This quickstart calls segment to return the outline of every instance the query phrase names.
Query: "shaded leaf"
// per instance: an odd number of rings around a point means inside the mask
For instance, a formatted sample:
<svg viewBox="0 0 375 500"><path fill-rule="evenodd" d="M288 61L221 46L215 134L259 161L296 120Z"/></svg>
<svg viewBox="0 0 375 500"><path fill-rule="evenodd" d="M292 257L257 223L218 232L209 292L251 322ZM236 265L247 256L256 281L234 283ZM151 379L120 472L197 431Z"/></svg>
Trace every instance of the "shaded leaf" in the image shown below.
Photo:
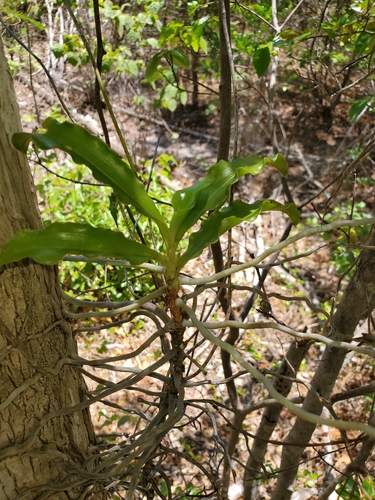
<svg viewBox="0 0 375 500"><path fill-rule="evenodd" d="M149 62L145 71L145 76L147 80L151 79L155 73L156 73L161 60L162 54L163 53L159 52L153 56Z"/></svg>
<svg viewBox="0 0 375 500"><path fill-rule="evenodd" d="M125 162L99 138L91 134L83 127L67 122L59 122L52 118L49 118L43 122L43 127L48 130L43 134L35 133L18 133L13 135L12 142L17 149L26 152L30 141L43 150L57 148L68 153L75 163L88 166L97 180L110 186L114 189L118 198L122 203L134 206L138 212L155 221L165 236L168 231L164 219L147 193L142 183L126 162Z"/></svg>
<svg viewBox="0 0 375 500"><path fill-rule="evenodd" d="M179 50L176 50L176 49L166 53L166 57L168 61L172 64L182 68L185 69L189 69L190 67L190 60L188 56Z"/></svg>
<svg viewBox="0 0 375 500"><path fill-rule="evenodd" d="M64 54L64 45L63 45L56 43L51 46L51 51L56 58L59 58L63 56Z"/></svg>
<svg viewBox="0 0 375 500"><path fill-rule="evenodd" d="M356 57L359 57L365 53L367 53L373 48L375 41L375 35L370 33L362 32L358 37L355 43L355 45L354 52Z"/></svg>
<svg viewBox="0 0 375 500"><path fill-rule="evenodd" d="M68 52L66 55L66 60L71 64L74 66L77 66L79 62L79 59L76 53L72 52Z"/></svg>
<svg viewBox="0 0 375 500"><path fill-rule="evenodd" d="M191 186L176 192L172 198L172 202L175 212L172 218L170 226L176 244L178 243L187 230L191 228L204 213L210 210L215 210L221 207L227 201L229 194L229 188L241 177L247 174L256 175L262 172L267 165L274 166L283 176L287 175L288 169L284 157L278 153L271 158L261 158L255 155L252 155L245 158L236 158L230 162L222 160L211 167L208 172L205 178Z"/></svg>
<svg viewBox="0 0 375 500"><path fill-rule="evenodd" d="M270 51L268 47L264 47L256 50L253 56L253 65L258 77L262 77L267 71L270 63Z"/></svg>
<svg viewBox="0 0 375 500"><path fill-rule="evenodd" d="M356 101L354 102L349 111L349 117L351 120L355 120L362 112L366 107L369 102L370 102L372 98L371 96Z"/></svg>
<svg viewBox="0 0 375 500"><path fill-rule="evenodd" d="M43 230L25 230L18 232L8 244L0 251L0 266L26 258L30 258L39 263L49 265L56 264L67 254L83 255L90 259L101 257L124 259L135 265L145 262L151 259L161 262L164 257L152 249L124 237L122 233L100 228L96 228L85 224L63 223L55 222Z"/></svg>
<svg viewBox="0 0 375 500"><path fill-rule="evenodd" d="M299 223L300 215L297 206L293 203L285 206L273 200L259 200L252 204L246 204L240 200L236 200L223 210L214 212L202 223L200 230L191 235L187 251L181 256L178 262L178 266L181 267L187 262L201 254L202 250L219 239L220 236L243 221L254 221L262 212L275 211L280 211L287 214L290 218L293 224Z"/></svg>

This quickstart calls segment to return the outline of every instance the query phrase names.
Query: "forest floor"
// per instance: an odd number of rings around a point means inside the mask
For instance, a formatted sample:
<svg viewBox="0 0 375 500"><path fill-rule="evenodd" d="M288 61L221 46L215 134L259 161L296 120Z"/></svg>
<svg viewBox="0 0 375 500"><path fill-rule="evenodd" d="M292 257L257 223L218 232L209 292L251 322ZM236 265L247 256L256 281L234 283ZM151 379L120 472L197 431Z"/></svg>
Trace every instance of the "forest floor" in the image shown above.
<svg viewBox="0 0 375 500"><path fill-rule="evenodd" d="M359 125L348 122L348 106L339 103L333 111L317 101L313 93L301 94L295 81L287 90L278 92L274 112L274 118L278 150L286 156L290 169L287 182L295 203L303 208L301 212L302 225L323 222L318 219L325 213L343 216L349 215L353 203L365 202L364 213L374 210L375 196L371 183L354 183L354 177L348 177L337 196L330 200L336 184L324 190L348 165L352 148L361 148L373 123L365 120ZM131 151L139 164L153 157L154 153L172 155L175 159L168 185L174 189L185 187L201 178L216 160L218 140L218 110L206 115L207 102L201 102L199 109L182 108L171 114L151 110L151 94L138 82L137 89L127 79L113 83L110 89L116 114ZM291 263L273 268L265 283L266 293L292 296L305 295L314 305L326 307L338 294L339 273L331 249L317 236L299 242L284 252L283 258L303 254L316 247L323 247L311 255ZM145 412L150 419L155 410L145 402L147 391L162 391L161 381L148 379L139 386L139 391L125 391L114 396L111 405L94 405L91 410L97 434L104 439L121 441L133 433L137 412ZM312 439L316 446L307 448L304 457L306 467L297 484L294 500L317 499L317 489L331 472L350 461L349 446L333 443L342 439L340 432L327 428L318 428ZM216 416L218 427L216 436L208 417L201 419L200 424L173 430L165 441L168 446L189 454L214 471L220 461L215 440L229 438L228 413L219 411ZM240 97L239 155L257 154L261 156L273 154L267 112L257 93ZM242 262L280 240L287 223L285 216L273 213L244 224L233 232L233 260ZM98 357L105 340L106 355L116 356L137 350L150 334L152 326L146 321L142 327L127 324L117 329L103 330L92 335L77 337L80 354L87 358ZM25 72L14 79L24 129L30 131L41 123L36 116L45 117L58 102L42 73L34 74L33 85ZM62 98L79 124L84 124L90 131L100 134L99 122L92 104L92 88L85 85L86 76L72 68L57 82ZM250 361L263 369L275 369L287 350L291 338L270 329L242 334L239 346ZM320 328L323 317L297 301L274 298L270 299L274 318L300 331L313 331ZM279 175L269 170L256 178L246 177L238 183L236 195L247 202L268 197L285 202ZM200 378L201 385L189 387L187 398L196 402L208 400L228 402L225 385L215 385L214 381L223 378L220 356L216 352ZM281 443L290 429L295 417L285 409L267 454L268 478L260 488L260 499L268 499L280 461ZM340 392L374 380L373 367L368 360L357 354L350 357L337 382L334 392ZM204 481L197 471L176 456L162 467L171 478L204 487ZM263 387L248 376L243 376L238 387L243 402L251 398L255 405L266 397ZM355 400L334 406L337 417L365 420L363 401ZM307 386L319 360L321 346L317 345L309 351L298 376ZM207 251L183 271L196 277L213 273L211 254ZM156 357L155 351L148 350L126 362L126 366L142 370ZM375 180L374 163L369 159L356 166L356 177ZM241 437L236 450L234 468L241 478L242 470L238 464L246 462L247 447L245 439ZM257 286L258 273L252 268L236 278L236 285ZM259 409L249 415L243 424L250 436L255 433L263 411ZM233 293L233 303L236 313L240 312L249 295L247 290ZM131 104L133 95L140 90L147 95L146 105L138 108ZM263 320L258 301L247 319L253 321ZM204 359L210 348L205 342L194 355L197 360ZM306 388L295 384L289 397L303 396ZM241 498L233 479L230 500ZM119 142L110 126L112 144L115 150L119 152ZM124 376L120 372L112 371L111 382L116 383ZM205 300L215 302L214 294L208 294ZM223 239L223 249L227 253L227 242ZM90 391L97 387L89 380ZM200 412L191 408L191 417ZM219 318L221 313L216 306L214 311ZM120 407L131 413L119 413ZM120 421L119 415L129 416ZM190 362L187 373L193 370Z"/></svg>

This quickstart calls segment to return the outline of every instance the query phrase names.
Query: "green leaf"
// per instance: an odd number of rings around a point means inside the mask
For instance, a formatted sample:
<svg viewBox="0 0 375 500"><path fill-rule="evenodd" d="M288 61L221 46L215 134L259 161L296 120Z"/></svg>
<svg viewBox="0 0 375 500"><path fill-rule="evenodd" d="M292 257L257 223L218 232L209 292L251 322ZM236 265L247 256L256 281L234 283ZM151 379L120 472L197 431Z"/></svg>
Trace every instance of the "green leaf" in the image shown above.
<svg viewBox="0 0 375 500"><path fill-rule="evenodd" d="M311 35L311 31L308 30L306 31L296 38L295 37L295 41L302 41L310 37Z"/></svg>
<svg viewBox="0 0 375 500"><path fill-rule="evenodd" d="M335 489L336 493L337 493L338 497L344 500L359 500L362 498L361 497L357 482L353 480L353 479L349 477L343 484L338 484Z"/></svg>
<svg viewBox="0 0 375 500"><path fill-rule="evenodd" d="M368 33L362 32L358 37L355 43L355 45L354 52L356 57L359 57L365 53L367 53L373 48L375 40L375 35L370 33Z"/></svg>
<svg viewBox="0 0 375 500"><path fill-rule="evenodd" d="M268 47L264 47L256 50L253 56L253 65L258 77L262 77L267 71L270 63L270 51Z"/></svg>
<svg viewBox="0 0 375 500"><path fill-rule="evenodd" d="M296 37L296 33L294 30L288 29L280 32L278 36L282 39L285 40L287 40L292 39Z"/></svg>
<svg viewBox="0 0 375 500"><path fill-rule="evenodd" d="M9 14L19 18L20 19L26 22L30 23L37 28L42 31L46 30L46 28L43 24L36 20L31 18L28 16L16 10L10 9L6 7L2 7L3 14L4 13Z"/></svg>
<svg viewBox="0 0 375 500"><path fill-rule="evenodd" d="M366 107L369 102L371 101L372 97L370 96L365 98L355 101L351 107L349 111L349 117L351 120L355 120L362 112Z"/></svg>
<svg viewBox="0 0 375 500"><path fill-rule="evenodd" d="M173 98L167 101L167 107L169 111L174 112L177 108L177 100Z"/></svg>
<svg viewBox="0 0 375 500"><path fill-rule="evenodd" d="M76 164L86 164L91 170L95 179L112 187L115 191L118 198L122 203L134 206L137 211L156 222L164 236L168 239L168 231L165 221L152 200L148 195L142 183L126 162L124 161L99 138L91 134L84 128L66 121L61 123L51 117L43 122L43 127L48 130L43 134L35 133L18 133L13 135L12 141L14 146L25 153L31 140L41 150L57 148L68 153Z"/></svg>
<svg viewBox="0 0 375 500"><path fill-rule="evenodd" d="M166 53L166 57L168 61L172 64L182 68L185 69L189 69L190 67L190 60L188 56L182 52L176 49Z"/></svg>
<svg viewBox="0 0 375 500"><path fill-rule="evenodd" d="M362 486L362 487L370 497L371 498L375 498L375 481L369 476L363 481Z"/></svg>
<svg viewBox="0 0 375 500"><path fill-rule="evenodd" d="M129 60L128 63L128 70L131 75L136 76L139 74L139 68L137 62L138 61L133 60Z"/></svg>
<svg viewBox="0 0 375 500"><path fill-rule="evenodd" d="M145 76L147 80L152 79L152 78L155 72L156 73L161 60L162 54L162 52L159 52L153 56L150 61L145 71Z"/></svg>
<svg viewBox="0 0 375 500"><path fill-rule="evenodd" d="M160 33L159 38L159 46L164 47L162 46L166 46L169 43L173 43L175 40L183 30L184 28L184 24L183 22L178 20L179 21L171 21L167 26L163 27Z"/></svg>
<svg viewBox="0 0 375 500"><path fill-rule="evenodd" d="M288 169L287 165L283 156L279 153L271 158L266 157L262 158L252 155L242 159L237 157L230 162L222 160L211 167L208 172L205 178L191 186L176 192L172 198L172 202L174 209L174 214L171 221L170 228L177 244L188 229L190 229L205 212L218 209L225 203L229 195L229 188L241 177L247 174L256 175L262 172L267 165L274 166L283 176L287 175Z"/></svg>
<svg viewBox="0 0 375 500"><path fill-rule="evenodd" d="M0 253L0 266L26 258L30 258L41 264L51 265L56 264L67 254L83 255L91 260L99 257L116 258L128 260L132 264L137 265L152 259L161 262L166 258L152 249L124 237L122 233L100 228L96 228L85 224L63 223L55 222L43 230L24 230L17 233L11 241L7 243Z"/></svg>
<svg viewBox="0 0 375 500"><path fill-rule="evenodd" d="M188 93L185 91L181 91L179 95L180 101L182 105L186 105L187 103L188 97Z"/></svg>
<svg viewBox="0 0 375 500"><path fill-rule="evenodd" d="M111 70L112 62L110 58L104 58L102 62L102 66L101 69L102 73L107 73Z"/></svg>
<svg viewBox="0 0 375 500"><path fill-rule="evenodd" d="M51 46L51 51L57 59L63 56L64 54L64 45L63 45L56 43Z"/></svg>
<svg viewBox="0 0 375 500"><path fill-rule="evenodd" d="M79 62L79 59L77 54L73 52L68 52L66 55L66 60L73 66L77 66Z"/></svg>
<svg viewBox="0 0 375 500"><path fill-rule="evenodd" d="M117 423L117 427L119 427L123 425L129 421L130 417L130 416L125 415L123 416L119 419Z"/></svg>
<svg viewBox="0 0 375 500"><path fill-rule="evenodd" d="M290 218L293 224L299 223L300 215L297 206L293 203L285 206L273 200L259 200L252 204L246 204L240 200L236 200L223 210L213 212L202 224L200 229L191 235L188 248L184 254L178 259L178 268L182 267L187 262L201 254L202 250L219 239L220 236L243 221L254 221L262 212L275 211L280 211L287 214Z"/></svg>

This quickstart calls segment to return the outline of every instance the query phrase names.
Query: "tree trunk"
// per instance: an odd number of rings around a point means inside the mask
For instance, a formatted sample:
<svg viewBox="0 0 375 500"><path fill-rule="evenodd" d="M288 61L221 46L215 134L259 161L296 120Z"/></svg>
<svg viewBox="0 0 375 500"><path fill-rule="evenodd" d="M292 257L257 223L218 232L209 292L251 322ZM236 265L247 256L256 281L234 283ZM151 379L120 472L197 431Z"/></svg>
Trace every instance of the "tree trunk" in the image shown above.
<svg viewBox="0 0 375 500"><path fill-rule="evenodd" d="M105 498L95 487L89 488L93 481L82 477L79 472L95 446L95 438L88 408L74 412L69 408L83 401L85 384L78 368L64 363L60 369L53 371L60 359L69 358L75 346L70 327L62 317L60 300L57 291L57 273L53 267L37 265L32 260L24 260L18 263L0 267L0 301L1 305L0 328L0 499L47 499ZM0 249L21 229L40 229L42 225L38 210L31 176L24 156L12 147L11 138L14 133L20 131L19 113L11 78L0 40ZM93 470L96 456L85 464L85 471Z"/></svg>

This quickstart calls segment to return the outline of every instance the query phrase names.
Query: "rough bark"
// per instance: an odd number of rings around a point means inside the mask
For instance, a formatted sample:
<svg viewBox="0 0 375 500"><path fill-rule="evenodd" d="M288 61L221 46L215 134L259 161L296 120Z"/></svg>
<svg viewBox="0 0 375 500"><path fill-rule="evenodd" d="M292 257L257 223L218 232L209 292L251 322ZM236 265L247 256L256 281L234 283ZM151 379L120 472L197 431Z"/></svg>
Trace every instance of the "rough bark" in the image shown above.
<svg viewBox="0 0 375 500"><path fill-rule="evenodd" d="M354 275L349 284L336 311L331 320L331 330L329 334L330 338L341 340L350 341L359 322L369 316L375 308L375 250L367 249L363 251ZM285 441L286 445L283 450L279 476L277 485L271 500L289 500L292 494L292 485L295 479L302 453L309 441L315 428L315 424L310 423L298 418ZM318 368L311 382L309 391L305 399L303 409L314 414L320 414L323 408L323 403L330 395L341 369L347 353L344 349L326 347ZM375 247L375 230L373 229L367 245Z"/></svg>
<svg viewBox="0 0 375 500"><path fill-rule="evenodd" d="M0 301L1 305L0 328L0 496L2 500L47 498L54 499L93 498L104 498L101 493L85 492L91 485L82 481L74 486L68 484L59 491L59 485L67 481L68 467L74 467L77 473L90 454L90 447L96 443L88 409L52 418L51 412L64 410L82 401L84 397L84 383L78 368L65 365L55 374L50 373L60 359L69 357L69 353L75 348L70 327L62 317L61 306L57 291L57 273L53 267L37 265L29 259L18 263L0 267ZM11 143L11 136L20 130L19 112L10 75L0 39L0 249L4 246L17 231L25 229L38 229L42 226L37 206L31 175L24 155L16 151ZM80 477L75 475L70 480Z"/></svg>

